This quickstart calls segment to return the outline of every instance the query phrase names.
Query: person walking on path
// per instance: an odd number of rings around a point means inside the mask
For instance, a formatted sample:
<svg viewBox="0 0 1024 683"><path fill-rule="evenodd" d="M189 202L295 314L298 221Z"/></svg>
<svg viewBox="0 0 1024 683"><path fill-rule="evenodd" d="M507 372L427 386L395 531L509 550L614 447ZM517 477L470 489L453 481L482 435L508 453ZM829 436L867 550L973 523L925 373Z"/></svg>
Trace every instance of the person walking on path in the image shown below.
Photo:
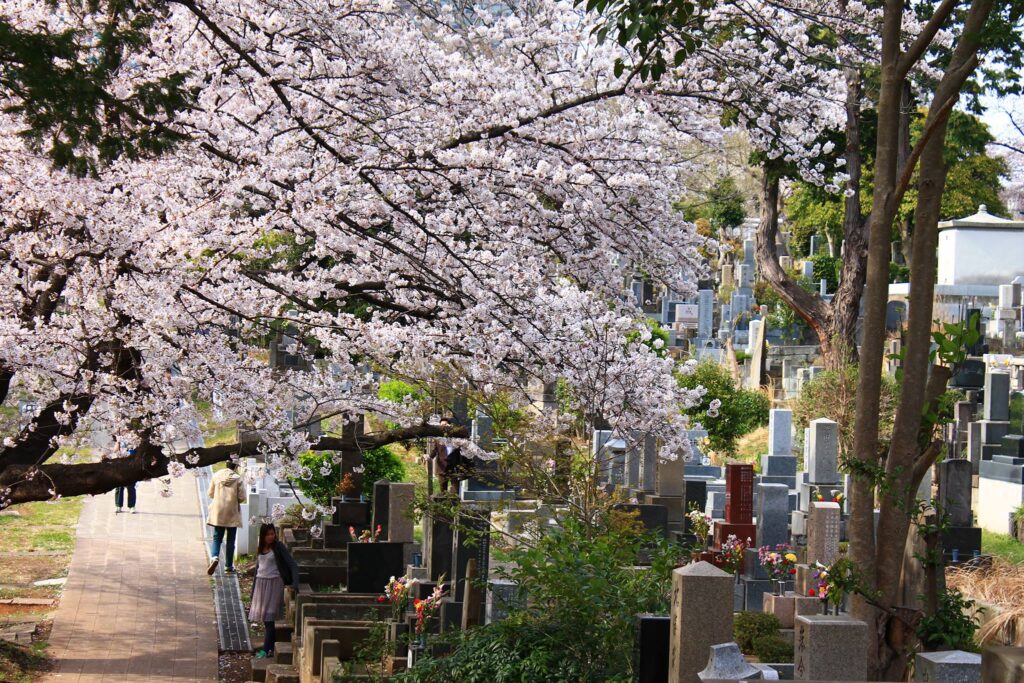
<svg viewBox="0 0 1024 683"><path fill-rule="evenodd" d="M263 622L265 629L264 646L256 652L256 658L273 657L276 640L275 621L284 617L284 592L286 585L297 591L299 580L299 568L286 547L277 541L276 530L273 524L262 524L260 528L256 568L250 605L249 618L251 622Z"/></svg>
<svg viewBox="0 0 1024 683"><path fill-rule="evenodd" d="M133 514L136 512L135 508L137 499L136 492L136 485L134 482L124 487L117 487L115 490L115 512L119 513L123 512L125 500L125 494L127 491L127 508L129 512Z"/></svg>
<svg viewBox="0 0 1024 683"><path fill-rule="evenodd" d="M225 552L226 572L234 573L233 564L237 529L242 526L240 504L246 502L246 488L243 478L237 474L237 463L228 461L225 469L218 472L212 477L208 491L209 497L213 499L209 507L207 524L214 527L214 532L210 555L211 559L207 572L211 576L218 566L222 542L226 536L226 548Z"/></svg>

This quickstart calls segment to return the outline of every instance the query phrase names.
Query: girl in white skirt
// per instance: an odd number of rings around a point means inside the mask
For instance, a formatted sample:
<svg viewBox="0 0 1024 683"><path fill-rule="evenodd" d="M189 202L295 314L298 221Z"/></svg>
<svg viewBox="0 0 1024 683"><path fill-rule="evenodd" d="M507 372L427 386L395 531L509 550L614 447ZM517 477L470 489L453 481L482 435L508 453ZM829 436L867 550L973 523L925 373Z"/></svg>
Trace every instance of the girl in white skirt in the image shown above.
<svg viewBox="0 0 1024 683"><path fill-rule="evenodd" d="M273 524L263 524L260 529L255 578L249 614L250 622L263 622L265 629L265 637L263 647L256 652L256 658L273 657L276 638L275 620L283 618L284 612L284 589L286 585L298 590L299 568L285 546L277 541L276 530Z"/></svg>

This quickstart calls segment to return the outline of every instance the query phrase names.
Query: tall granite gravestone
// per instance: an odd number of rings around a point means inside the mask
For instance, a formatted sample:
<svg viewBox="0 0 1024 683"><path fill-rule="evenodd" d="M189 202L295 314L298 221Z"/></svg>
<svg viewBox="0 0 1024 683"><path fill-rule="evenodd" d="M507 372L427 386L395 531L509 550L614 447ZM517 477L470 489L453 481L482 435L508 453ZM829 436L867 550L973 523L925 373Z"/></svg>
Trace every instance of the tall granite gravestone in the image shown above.
<svg viewBox="0 0 1024 683"><path fill-rule="evenodd" d="M973 526L972 497L972 467L970 461L965 459L948 459L939 463L939 503L942 513L947 516L947 525L942 532L942 539L944 558L947 562L970 559L981 550L981 528Z"/></svg>
<svg viewBox="0 0 1024 683"><path fill-rule="evenodd" d="M381 530L379 540L388 540L388 528L390 509L390 480L382 479L373 483L373 499L372 503L373 515L372 525L375 533L378 526Z"/></svg>
<svg viewBox="0 0 1024 683"><path fill-rule="evenodd" d="M865 681L867 676L868 638L868 627L866 623L846 616L817 615L796 616L794 667L794 679L808 681Z"/></svg>
<svg viewBox="0 0 1024 683"><path fill-rule="evenodd" d="M674 570L672 583L669 682L674 683L699 683L698 673L705 668L711 646L729 642L733 639L733 607L734 577L707 562L696 562Z"/></svg>
<svg viewBox="0 0 1024 683"><path fill-rule="evenodd" d="M480 577L489 577L490 510L482 507L472 507L460 512L453 534L452 547L452 573L449 578L454 582L453 598L456 602L463 603L465 583L470 558L475 559ZM478 623L482 623L485 618L485 603L481 600Z"/></svg>
<svg viewBox="0 0 1024 683"><path fill-rule="evenodd" d="M388 495L387 540L393 542L410 543L414 542L414 523L412 517L412 507L414 503L415 484L411 483L392 482L388 488Z"/></svg>
<svg viewBox="0 0 1024 683"><path fill-rule="evenodd" d="M838 423L826 418L820 418L810 422L809 443L809 460L807 464L807 470L809 475L808 483L821 485L838 484L840 480L838 469Z"/></svg>
<svg viewBox="0 0 1024 683"><path fill-rule="evenodd" d="M789 518L788 487L782 484L762 483L758 485L757 508L757 543L762 546L766 545L774 547L779 544L789 543L788 518Z"/></svg>
<svg viewBox="0 0 1024 683"><path fill-rule="evenodd" d="M803 536L807 535L808 512L817 492L827 494L834 488L838 488L841 481L838 469L838 424L826 418L820 418L810 422L810 426L805 431L805 468L804 481L800 483L798 509L792 513L791 526L793 536Z"/></svg>
<svg viewBox="0 0 1024 683"><path fill-rule="evenodd" d="M403 543L377 542L375 543L349 543L347 547L347 573L346 590L350 593L382 593L390 578L403 575L406 568Z"/></svg>
<svg viewBox="0 0 1024 683"><path fill-rule="evenodd" d="M749 537L751 546L756 544L756 528L753 523L753 465L745 464L730 464L726 466L726 491L725 522L714 524L714 542L716 548L720 548L722 543L732 534L745 543Z"/></svg>
<svg viewBox="0 0 1024 683"><path fill-rule="evenodd" d="M712 338L713 330L714 292L709 289L702 289L698 291L698 326L697 337L702 340L706 340Z"/></svg>
<svg viewBox="0 0 1024 683"><path fill-rule="evenodd" d="M644 435L642 453L640 464L640 487L643 491L651 493L655 491L657 480L658 446L657 438L653 435Z"/></svg>
<svg viewBox="0 0 1024 683"><path fill-rule="evenodd" d="M761 456L761 483L783 484L790 488L796 488L796 479L797 459L792 453L792 411L787 409L772 409L769 415L769 430L768 453Z"/></svg>
<svg viewBox="0 0 1024 683"><path fill-rule="evenodd" d="M840 530L840 509L838 504L833 502L812 502L807 524L807 563L819 562L829 566L837 557L839 552Z"/></svg>
<svg viewBox="0 0 1024 683"><path fill-rule="evenodd" d="M453 530L449 522L440 518L432 517L427 521L424 556L427 563L428 572L431 581L439 581L441 576L452 577Z"/></svg>
<svg viewBox="0 0 1024 683"><path fill-rule="evenodd" d="M983 407L983 418L980 422L981 450L981 460L990 460L997 451L1002 438L1010 432L1009 417L1009 405L1010 377L1008 373L989 370L985 373Z"/></svg>
<svg viewBox="0 0 1024 683"><path fill-rule="evenodd" d="M788 521L789 515L788 487L781 484L758 484L757 506L756 543L744 549L744 570L740 580L743 599L743 608L748 611L758 611L762 609L764 594L770 590L771 586L769 578L760 563L757 546L775 546L789 541Z"/></svg>

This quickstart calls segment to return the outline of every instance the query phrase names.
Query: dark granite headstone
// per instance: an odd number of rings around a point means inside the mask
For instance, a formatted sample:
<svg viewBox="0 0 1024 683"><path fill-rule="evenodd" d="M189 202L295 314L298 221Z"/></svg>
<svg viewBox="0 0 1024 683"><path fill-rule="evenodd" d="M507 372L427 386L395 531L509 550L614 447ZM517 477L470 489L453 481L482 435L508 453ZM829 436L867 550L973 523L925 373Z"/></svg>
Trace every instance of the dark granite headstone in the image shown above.
<svg viewBox="0 0 1024 683"><path fill-rule="evenodd" d="M1024 435L1018 434L1010 434L1001 439L999 454L1016 458L1024 458Z"/></svg>
<svg viewBox="0 0 1024 683"><path fill-rule="evenodd" d="M669 656L671 617L667 615L641 614L637 616L636 641L634 651L634 683L667 683L669 672Z"/></svg>
<svg viewBox="0 0 1024 683"><path fill-rule="evenodd" d="M391 576L402 576L406 572L403 543L378 542L376 543L348 543L347 591L351 593L371 593L382 594Z"/></svg>
<svg viewBox="0 0 1024 683"><path fill-rule="evenodd" d="M391 482L385 479L374 482L372 509L373 514L372 525L375 531L378 525L381 527L380 538L384 539L388 538L388 523L390 488L389 486Z"/></svg>
<svg viewBox="0 0 1024 683"><path fill-rule="evenodd" d="M475 509L468 515L459 516L453 535L452 548L452 574L449 578L455 583L452 593L455 600L461 603L464 595L467 566L470 558L477 558L477 576L486 578L489 574L489 562L490 526L489 521L490 511L485 509ZM479 623L484 623L486 603L481 599L480 608Z"/></svg>
<svg viewBox="0 0 1024 683"><path fill-rule="evenodd" d="M350 526L365 527L370 524L370 503L365 501L344 501L340 498L336 497L332 499L335 510L333 517L333 523L344 527Z"/></svg>
<svg viewBox="0 0 1024 683"><path fill-rule="evenodd" d="M658 531L663 537L667 538L668 520L668 508L663 505L629 504L614 504L612 509L628 512L636 511L639 516L639 520L646 531Z"/></svg>
<svg viewBox="0 0 1024 683"><path fill-rule="evenodd" d="M955 527L971 527L973 520L971 503L972 501L972 467L970 461L965 459L952 460L948 459L939 463L939 502L942 510L948 517L949 525Z"/></svg>
<svg viewBox="0 0 1024 683"><path fill-rule="evenodd" d="M705 510L707 502L707 480L698 480L684 479L684 512L687 513L695 507L701 511Z"/></svg>
<svg viewBox="0 0 1024 683"><path fill-rule="evenodd" d="M425 554L430 580L437 581L443 575L450 579L452 572L452 549L453 535L451 526L447 521L433 518L429 522L427 530L428 534Z"/></svg>

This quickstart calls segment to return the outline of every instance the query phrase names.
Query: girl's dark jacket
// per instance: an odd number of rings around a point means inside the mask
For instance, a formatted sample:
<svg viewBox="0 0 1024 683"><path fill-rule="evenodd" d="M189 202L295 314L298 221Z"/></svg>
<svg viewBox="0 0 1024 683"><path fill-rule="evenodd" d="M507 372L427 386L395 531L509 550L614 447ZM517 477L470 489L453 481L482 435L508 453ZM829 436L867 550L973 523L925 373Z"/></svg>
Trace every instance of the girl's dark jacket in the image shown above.
<svg viewBox="0 0 1024 683"><path fill-rule="evenodd" d="M275 562L283 582L287 586L291 586L297 591L299 587L300 573L299 567L288 550L285 545L280 542L275 541L271 548L275 558ZM259 564L257 560L254 571L253 591L254 590L258 573Z"/></svg>

